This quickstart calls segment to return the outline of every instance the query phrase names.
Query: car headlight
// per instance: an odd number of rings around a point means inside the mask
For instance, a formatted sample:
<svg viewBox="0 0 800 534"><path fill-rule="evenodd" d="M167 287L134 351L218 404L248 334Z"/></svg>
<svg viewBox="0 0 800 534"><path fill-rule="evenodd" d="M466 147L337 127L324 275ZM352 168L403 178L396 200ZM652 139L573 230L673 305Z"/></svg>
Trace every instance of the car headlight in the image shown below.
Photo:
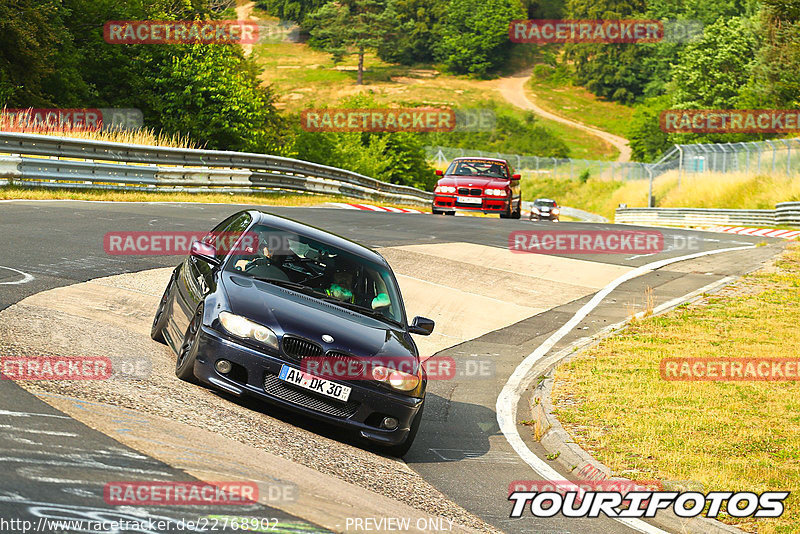
<svg viewBox="0 0 800 534"><path fill-rule="evenodd" d="M534 207L533 206L532 211L538 214L539 212L540 214L540 211L538 207Z"/></svg>
<svg viewBox="0 0 800 534"><path fill-rule="evenodd" d="M455 193L456 189L455 187L449 186L438 186L438 188L439 192L446 193Z"/></svg>
<svg viewBox="0 0 800 534"><path fill-rule="evenodd" d="M380 366L376 366L372 368L372 379L389 385L393 388L402 391L410 391L416 388L420 382L419 376L401 371Z"/></svg>
<svg viewBox="0 0 800 534"><path fill-rule="evenodd" d="M507 196L507 191L502 189L486 189L485 192L487 195L494 196Z"/></svg>
<svg viewBox="0 0 800 534"><path fill-rule="evenodd" d="M560 211L558 208L555 208L551 210L552 214L557 215L561 212Z"/></svg>
<svg viewBox="0 0 800 534"><path fill-rule="evenodd" d="M278 350L278 342L276 334L269 328L249 320L244 317L224 311L219 314L220 323L226 331L235 336L240 338L253 340Z"/></svg>

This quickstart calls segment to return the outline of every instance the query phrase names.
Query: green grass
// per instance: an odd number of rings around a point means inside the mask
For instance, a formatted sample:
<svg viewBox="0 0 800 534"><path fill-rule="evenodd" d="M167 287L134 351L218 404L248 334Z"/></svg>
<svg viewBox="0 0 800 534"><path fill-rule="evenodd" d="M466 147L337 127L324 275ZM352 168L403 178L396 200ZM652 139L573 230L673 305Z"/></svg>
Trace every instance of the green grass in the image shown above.
<svg viewBox="0 0 800 534"><path fill-rule="evenodd" d="M617 473L635 473L637 479L701 481L706 491L791 491L784 515L778 519L724 519L751 531L768 534L800 532L800 381L687 382L662 380L659 370L661 359L672 357L741 357L797 359L800 348L796 311L800 305L800 245L794 245L776 264L776 269L765 269L745 278L740 291L708 297L704 306L684 306L666 314L636 322L620 334L606 340L556 370L553 402L558 416L574 439Z"/></svg>
<svg viewBox="0 0 800 534"><path fill-rule="evenodd" d="M506 104L494 88L492 80L479 80L468 77L443 74L435 65L425 64L410 66L391 64L384 62L371 53L365 55L364 86L356 86L356 72L352 70L337 70L337 66L354 68L358 62L355 56L348 56L339 64L334 63L330 55L301 43L267 43L254 46L254 56L258 65L264 69L261 79L272 87L278 99L277 107L288 113L297 113L310 107L334 107L344 98L363 92L367 92L378 105L398 105L402 106L433 105L456 107L473 107L482 102L493 101L521 119L525 111ZM619 156L614 147L583 131L554 121L539 118L539 123L568 144L572 158L612 160ZM521 69L535 59L528 53L517 53L511 62L515 68ZM256 12L257 17L268 18L263 12Z"/></svg>
<svg viewBox="0 0 800 534"><path fill-rule="evenodd" d="M541 107L559 115L614 134L622 137L627 138L629 125L633 115L633 107L623 105L615 102L602 100L583 87L572 85L570 82L554 78L542 78L533 75L526 87L536 95L536 101Z"/></svg>

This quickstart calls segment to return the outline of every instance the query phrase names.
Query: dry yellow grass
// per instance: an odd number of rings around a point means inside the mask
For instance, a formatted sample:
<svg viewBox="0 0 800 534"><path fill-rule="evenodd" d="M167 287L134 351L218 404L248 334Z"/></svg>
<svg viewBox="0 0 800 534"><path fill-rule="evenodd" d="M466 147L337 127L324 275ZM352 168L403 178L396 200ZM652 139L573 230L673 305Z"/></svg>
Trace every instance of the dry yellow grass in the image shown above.
<svg viewBox="0 0 800 534"><path fill-rule="evenodd" d="M14 132L94 140L123 143L183 148L202 148L185 136L177 135L166 135L150 129L96 131L62 127L49 129L41 128L23 128Z"/></svg>
<svg viewBox="0 0 800 534"><path fill-rule="evenodd" d="M679 382L662 380L658 368L663 357L729 357L798 358L800 339L796 313L800 302L800 245L794 245L774 266L744 278L734 289L706 299L703 305L685 306L664 315L637 321L621 334L608 339L555 371L554 402L559 418L575 440L618 474L636 479L691 480L702 482L706 491L791 491L783 517L772 520L724 520L752 531L766 534L800 532L800 382Z"/></svg>
<svg viewBox="0 0 800 534"><path fill-rule="evenodd" d="M422 211L429 211L430 207L426 205L398 205L389 203L365 201L341 196L307 194L301 193L271 193L247 194L203 193L125 191L28 188L12 186L0 187L0 200L16 199L37 200L56 200L60 199L102 201L133 202L188 202L263 205L276 206L310 206L333 202L356 203L367 202L372 205L418 209Z"/></svg>

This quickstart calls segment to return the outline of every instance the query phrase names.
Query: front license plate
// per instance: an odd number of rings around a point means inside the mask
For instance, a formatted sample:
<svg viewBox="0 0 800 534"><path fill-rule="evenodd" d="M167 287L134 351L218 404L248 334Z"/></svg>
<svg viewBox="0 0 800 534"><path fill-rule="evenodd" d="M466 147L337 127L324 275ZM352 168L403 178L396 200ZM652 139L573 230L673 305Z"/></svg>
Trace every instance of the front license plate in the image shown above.
<svg viewBox="0 0 800 534"><path fill-rule="evenodd" d="M479 205L483 202L481 198L471 197L463 197L459 196L457 197L457 201L458 203L467 204L475 204Z"/></svg>
<svg viewBox="0 0 800 534"><path fill-rule="evenodd" d="M351 392L351 388L343 385L308 374L287 365L282 365L279 377L282 380L296 385L306 389L328 397L334 398L343 402L347 401Z"/></svg>

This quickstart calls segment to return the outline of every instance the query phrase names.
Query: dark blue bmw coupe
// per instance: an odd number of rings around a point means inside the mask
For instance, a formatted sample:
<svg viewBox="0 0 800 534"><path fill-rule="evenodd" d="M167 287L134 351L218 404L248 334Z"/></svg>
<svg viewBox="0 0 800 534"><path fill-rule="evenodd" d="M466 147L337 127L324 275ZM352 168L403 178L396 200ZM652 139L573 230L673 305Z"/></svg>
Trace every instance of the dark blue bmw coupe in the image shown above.
<svg viewBox="0 0 800 534"><path fill-rule="evenodd" d="M417 316L409 326L394 273L380 254L349 240L286 218L251 210L234 214L192 245L191 253L174 271L154 317L151 338L167 343L177 355L176 375L183 380L197 380L238 396L249 395L302 414L358 431L361 436L382 445L388 453L400 457L408 451L421 423L427 379L411 334L429 335L435 326L431 320ZM330 373L332 367L359 372ZM312 374L308 369L327 369L326 373Z"/></svg>

